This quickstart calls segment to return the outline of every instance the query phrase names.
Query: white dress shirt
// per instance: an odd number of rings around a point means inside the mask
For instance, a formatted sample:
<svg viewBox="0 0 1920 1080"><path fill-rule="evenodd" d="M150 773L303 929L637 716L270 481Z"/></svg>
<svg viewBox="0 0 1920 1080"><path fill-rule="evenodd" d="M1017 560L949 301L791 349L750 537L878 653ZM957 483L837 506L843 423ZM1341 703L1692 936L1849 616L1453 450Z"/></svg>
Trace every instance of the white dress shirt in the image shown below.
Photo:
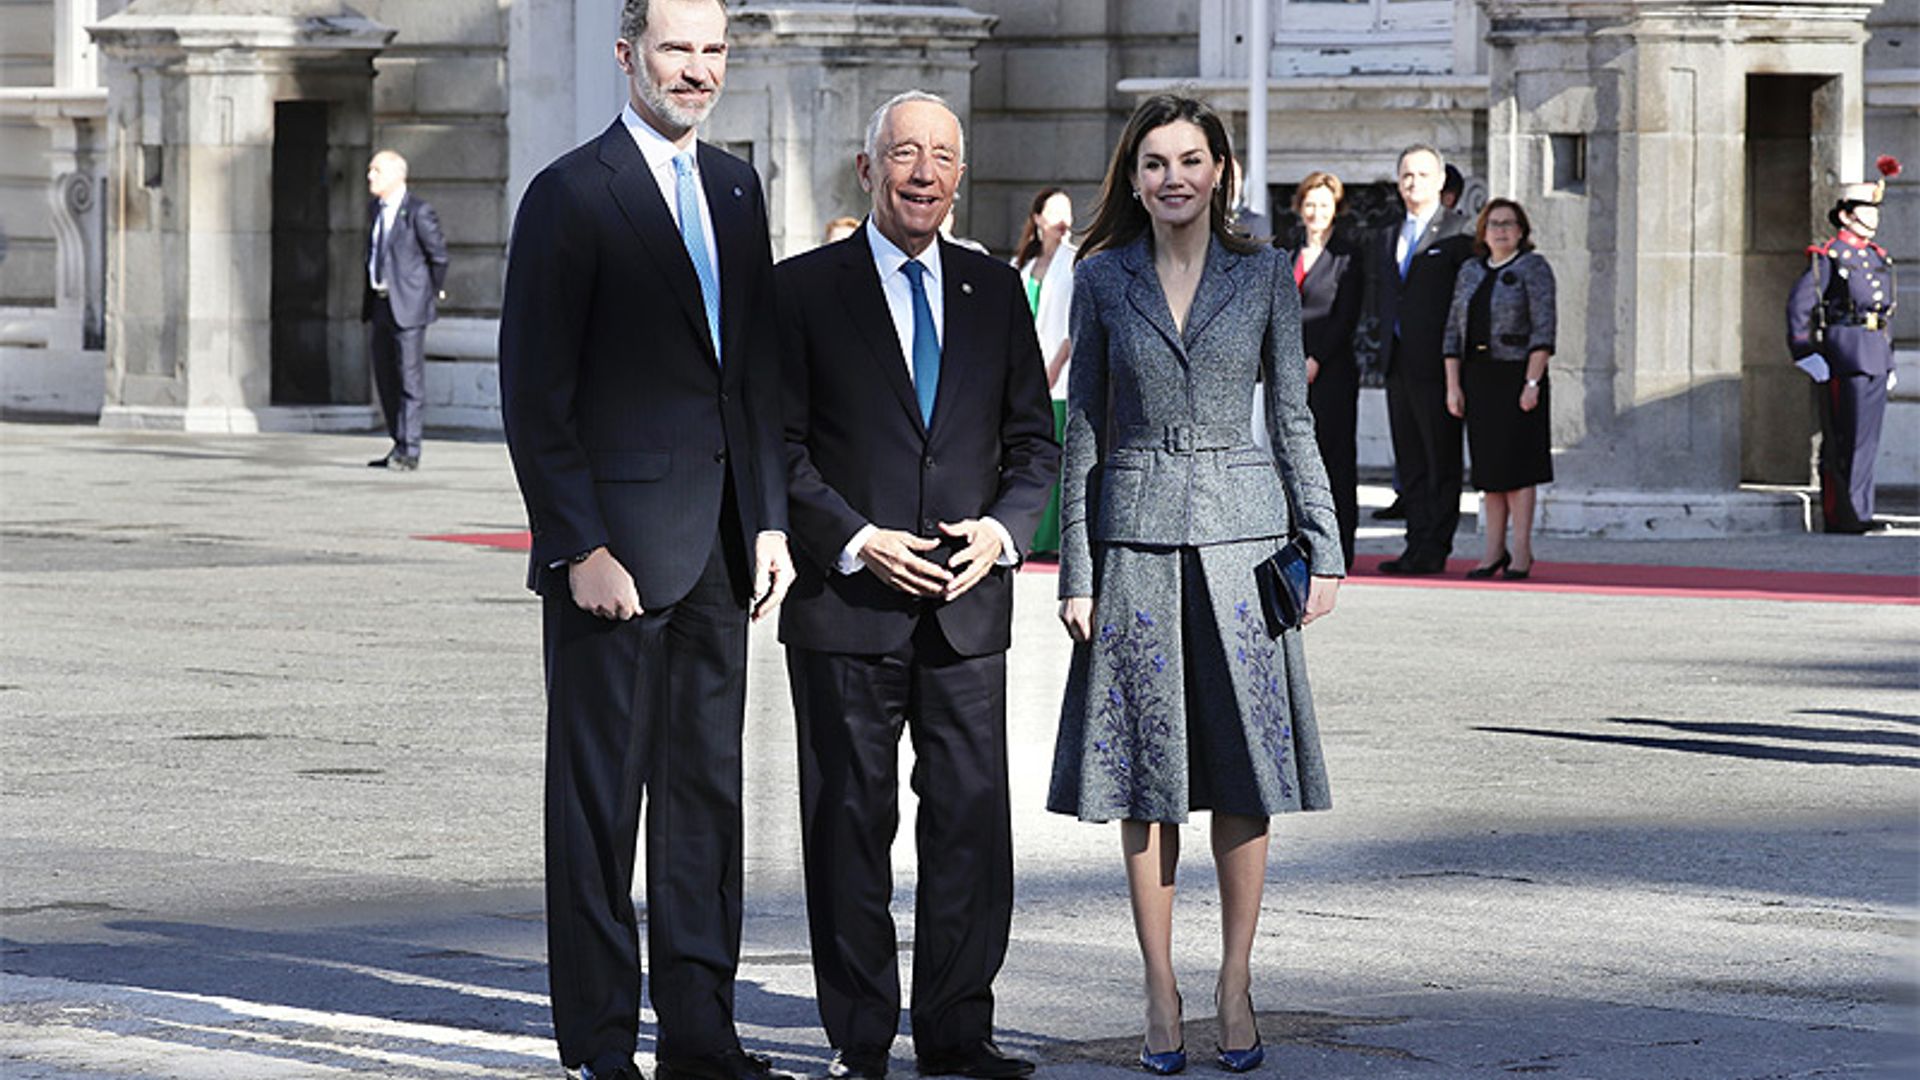
<svg viewBox="0 0 1920 1080"><path fill-rule="evenodd" d="M630 103L623 108L621 118L643 156L657 184L677 230L680 225L676 174L672 159L683 152L692 155L693 172L702 228L709 263L718 282L722 271L718 255L711 211L700 176L696 143L683 150L648 125L637 113Z"/></svg>
<svg viewBox="0 0 1920 1080"><path fill-rule="evenodd" d="M1417 245L1418 241L1440 208L1440 204L1437 203L1423 215L1418 216L1411 214L1406 215L1399 238L1396 243L1395 258L1396 267L1406 263L1410 245Z"/></svg>
<svg viewBox="0 0 1920 1080"><path fill-rule="evenodd" d="M377 274L379 246L383 244L390 246L391 238L398 211L406 196L406 187L403 182L397 189L381 200L381 220L370 235L368 262L369 283L377 291L385 291L388 283Z"/></svg>
<svg viewBox="0 0 1920 1080"><path fill-rule="evenodd" d="M865 224L865 230L910 382L913 378L912 361L914 327L911 281L903 269L910 257L879 232L870 217ZM927 269L923 279L936 331L944 345L944 306L943 269L938 239L913 258ZM870 523L861 527L843 548L836 569L843 574L857 573L867 566L859 554L867 540L879 529ZM981 518L999 534L1002 550L996 564L1010 567L1018 562L1018 551L1005 527L990 515Z"/></svg>

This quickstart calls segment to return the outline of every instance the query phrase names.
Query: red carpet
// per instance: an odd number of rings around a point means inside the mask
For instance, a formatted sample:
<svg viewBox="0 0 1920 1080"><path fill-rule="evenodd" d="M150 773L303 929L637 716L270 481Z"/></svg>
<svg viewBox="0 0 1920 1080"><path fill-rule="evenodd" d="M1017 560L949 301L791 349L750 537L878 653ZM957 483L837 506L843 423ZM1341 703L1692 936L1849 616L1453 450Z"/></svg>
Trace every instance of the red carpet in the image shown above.
<svg viewBox="0 0 1920 1080"><path fill-rule="evenodd" d="M1654 565L1546 562L1536 563L1530 578L1524 581L1469 581L1460 576L1476 564L1472 559L1450 560L1446 575L1399 577L1384 575L1377 570L1382 556L1358 557L1352 580L1356 585L1572 593L1605 595L1920 605L1920 576L1796 572ZM525 552L530 546L530 536L523 532L427 535L415 539L470 544ZM1056 563L1036 561L1024 568L1031 573L1057 573Z"/></svg>

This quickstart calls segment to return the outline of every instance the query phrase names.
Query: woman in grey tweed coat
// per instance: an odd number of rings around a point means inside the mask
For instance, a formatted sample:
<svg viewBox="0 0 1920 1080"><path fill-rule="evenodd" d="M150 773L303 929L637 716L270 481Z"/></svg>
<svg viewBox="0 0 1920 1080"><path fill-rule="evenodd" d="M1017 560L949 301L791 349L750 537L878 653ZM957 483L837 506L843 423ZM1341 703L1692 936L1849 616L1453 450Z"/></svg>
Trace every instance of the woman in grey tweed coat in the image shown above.
<svg viewBox="0 0 1920 1080"><path fill-rule="evenodd" d="M1164 95L1140 105L1121 140L1075 272L1065 468L1062 485L1061 617L1076 643L1057 741L1049 809L1094 821L1120 820L1133 913L1146 967L1147 1033L1140 1061L1150 1072L1176 1072L1185 1064L1180 999L1171 963L1171 915L1180 826L1192 809L1208 809L1222 903L1223 953L1217 986L1221 1066L1241 1072L1262 1060L1250 993L1249 959L1264 877L1269 814L1327 807L1329 799L1298 631L1267 635L1253 568L1283 545L1291 522L1311 545L1313 579L1307 619L1330 612L1344 565L1333 504L1308 411L1297 292L1284 255L1228 232L1224 177L1231 153L1225 128L1207 105ZM1271 452L1255 447L1247 404L1257 379L1265 379Z"/></svg>
<svg viewBox="0 0 1920 1080"><path fill-rule="evenodd" d="M1537 485L1551 482L1549 363L1555 348L1555 278L1545 258L1535 251L1525 209L1513 199L1496 198L1488 202L1477 219L1475 249L1479 256L1460 267L1443 341L1448 411L1466 422L1473 485L1482 491L1485 543L1482 560L1466 577L1526 579L1533 565L1532 530Z"/></svg>

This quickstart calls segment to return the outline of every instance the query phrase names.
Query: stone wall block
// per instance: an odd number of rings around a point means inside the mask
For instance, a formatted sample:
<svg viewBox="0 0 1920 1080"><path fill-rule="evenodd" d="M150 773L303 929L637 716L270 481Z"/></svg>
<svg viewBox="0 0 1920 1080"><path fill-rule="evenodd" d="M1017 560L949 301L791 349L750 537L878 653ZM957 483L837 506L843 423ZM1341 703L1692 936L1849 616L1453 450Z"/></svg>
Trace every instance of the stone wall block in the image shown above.
<svg viewBox="0 0 1920 1080"><path fill-rule="evenodd" d="M1132 37L1173 36L1196 39L1200 28L1199 4L1189 3L1167 3L1162 0L1119 0L1107 6L1116 9L1113 22L1118 24L1109 27L1109 31ZM1100 27L1090 26L1083 32L1100 33ZM1101 5L1084 4L1077 5L1097 11ZM1190 45L1188 65L1192 64Z"/></svg>
<svg viewBox="0 0 1920 1080"><path fill-rule="evenodd" d="M381 144L395 149L409 160L410 169L423 177L455 177L464 178L501 177L505 175L506 152L503 128L466 124L435 123L411 120L405 123L391 123L380 126L378 136Z"/></svg>
<svg viewBox="0 0 1920 1080"><path fill-rule="evenodd" d="M1048 111L1061 109L1084 108L1088 104L1105 100L1110 90L1100 47L1063 46L1023 50L1022 63L1007 70L1006 108L1020 111Z"/></svg>
<svg viewBox="0 0 1920 1080"><path fill-rule="evenodd" d="M373 106L376 116L389 116L414 113L416 106L416 76L422 61L419 57L399 57L383 56L375 61L375 78L373 84Z"/></svg>
<svg viewBox="0 0 1920 1080"><path fill-rule="evenodd" d="M500 305L505 269L505 254L503 248L493 247L451 249L449 253L450 264L446 287L448 298L443 304L444 310L462 312L497 312Z"/></svg>
<svg viewBox="0 0 1920 1080"><path fill-rule="evenodd" d="M507 239L500 188L493 184L453 184L423 180L418 183L411 183L409 189L433 205L439 215L444 233L450 243L464 245L485 244L504 245Z"/></svg>
<svg viewBox="0 0 1920 1080"><path fill-rule="evenodd" d="M500 0L356 0L355 7L368 17L397 30L392 47L402 49L429 43L435 46L499 46L504 44L504 17Z"/></svg>
<svg viewBox="0 0 1920 1080"><path fill-rule="evenodd" d="M424 116L440 114L473 114L504 115L506 108L505 63L498 55L480 56L436 56L420 59L414 68L415 94L414 110Z"/></svg>
<svg viewBox="0 0 1920 1080"><path fill-rule="evenodd" d="M225 229L235 220L254 223L269 229L272 221L271 169L257 167L254 158L264 151L257 147L241 146L202 146L194 149L187 159L188 175L186 185L189 220L195 227Z"/></svg>

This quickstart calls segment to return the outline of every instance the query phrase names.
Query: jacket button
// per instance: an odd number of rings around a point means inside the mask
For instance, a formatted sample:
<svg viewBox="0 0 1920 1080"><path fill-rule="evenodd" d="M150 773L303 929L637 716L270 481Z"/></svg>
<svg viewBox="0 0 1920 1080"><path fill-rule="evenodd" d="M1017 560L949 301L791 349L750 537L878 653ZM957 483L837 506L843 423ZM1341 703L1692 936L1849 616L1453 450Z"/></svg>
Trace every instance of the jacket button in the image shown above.
<svg viewBox="0 0 1920 1080"><path fill-rule="evenodd" d="M934 458L930 455L923 458L923 468L929 470L935 467L935 463Z"/></svg>
<svg viewBox="0 0 1920 1080"><path fill-rule="evenodd" d="M937 525L931 518L922 520L921 526L922 532L929 535L933 534L936 531Z"/></svg>
<svg viewBox="0 0 1920 1080"><path fill-rule="evenodd" d="M719 401L722 405L729 403L729 397L727 393L721 392L719 395Z"/></svg>
<svg viewBox="0 0 1920 1080"><path fill-rule="evenodd" d="M725 463L727 460L727 454L725 450L715 451L712 459L717 463Z"/></svg>

